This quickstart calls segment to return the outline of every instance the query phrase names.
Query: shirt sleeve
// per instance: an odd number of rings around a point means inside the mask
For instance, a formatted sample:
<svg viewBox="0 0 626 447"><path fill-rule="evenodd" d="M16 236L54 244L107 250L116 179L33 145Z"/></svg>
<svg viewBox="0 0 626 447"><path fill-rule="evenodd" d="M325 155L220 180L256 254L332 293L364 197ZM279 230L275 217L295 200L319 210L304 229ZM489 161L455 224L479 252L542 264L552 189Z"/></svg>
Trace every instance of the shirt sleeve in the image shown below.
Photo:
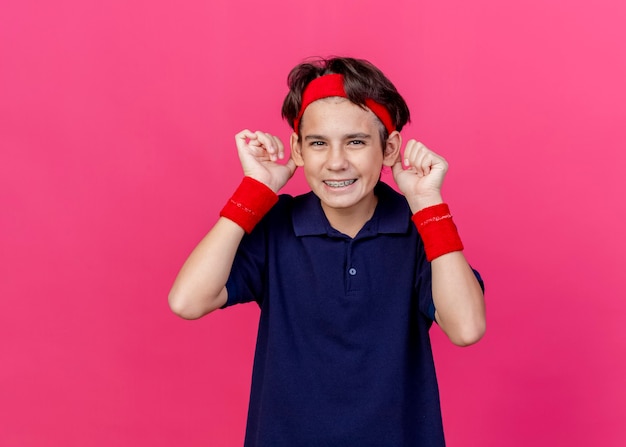
<svg viewBox="0 0 626 447"><path fill-rule="evenodd" d="M262 299L265 282L266 260L266 235L262 225L258 225L251 233L244 236L237 251L229 277L226 284L228 295L227 301L223 308L238 304L255 301L260 304Z"/></svg>
<svg viewBox="0 0 626 447"><path fill-rule="evenodd" d="M472 268L474 274L484 294L485 289L484 282L479 272L476 270Z"/></svg>
<svg viewBox="0 0 626 447"><path fill-rule="evenodd" d="M421 253L418 254L418 258L416 275L415 290L417 295L419 312L431 321L435 322L435 309L432 291L432 272L430 263L426 260L425 253L423 253L423 248L421 248Z"/></svg>
<svg viewBox="0 0 626 447"><path fill-rule="evenodd" d="M416 275L416 281L415 288L418 298L418 306L421 313L434 322L435 321L435 307L432 292L432 274L431 265L425 258L425 253L422 255L418 255L418 267ZM474 274L483 292L485 291L484 282L479 272L472 268Z"/></svg>
<svg viewBox="0 0 626 447"><path fill-rule="evenodd" d="M432 276L431 263L427 260L422 240L418 234L416 229L411 228L417 238L416 255L416 263L415 282L414 286L418 301L418 308L421 314L432 322L435 322L435 308L432 293Z"/></svg>

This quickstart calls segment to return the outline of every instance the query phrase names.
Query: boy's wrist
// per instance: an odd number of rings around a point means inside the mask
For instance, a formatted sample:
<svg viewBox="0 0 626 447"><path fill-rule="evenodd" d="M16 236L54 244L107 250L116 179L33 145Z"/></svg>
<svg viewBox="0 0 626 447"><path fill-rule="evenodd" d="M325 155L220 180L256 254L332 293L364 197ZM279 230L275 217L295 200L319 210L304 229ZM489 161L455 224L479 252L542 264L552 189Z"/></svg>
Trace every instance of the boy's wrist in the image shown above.
<svg viewBox="0 0 626 447"><path fill-rule="evenodd" d="M426 256L429 262L445 254L456 251L462 251L464 247L452 218L448 205L444 203L440 203L435 205L427 207L417 212L412 216L412 220L416 226L424 245Z"/></svg>
<svg viewBox="0 0 626 447"><path fill-rule="evenodd" d="M256 225L278 200L278 196L272 189L262 182L246 175L237 189L221 211L220 216L228 219L234 222L240 226L249 234Z"/></svg>
<svg viewBox="0 0 626 447"><path fill-rule="evenodd" d="M441 193L434 193L432 194L406 197L406 199L412 212L414 214L426 208L430 207L444 203Z"/></svg>

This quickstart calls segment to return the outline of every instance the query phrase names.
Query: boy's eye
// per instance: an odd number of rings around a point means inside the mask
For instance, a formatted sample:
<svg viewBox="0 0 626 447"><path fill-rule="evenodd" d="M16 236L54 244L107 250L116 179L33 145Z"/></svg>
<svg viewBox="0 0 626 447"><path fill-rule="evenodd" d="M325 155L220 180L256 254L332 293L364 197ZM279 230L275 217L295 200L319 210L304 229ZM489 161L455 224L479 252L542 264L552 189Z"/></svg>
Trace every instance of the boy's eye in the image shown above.
<svg viewBox="0 0 626 447"><path fill-rule="evenodd" d="M316 147L323 146L325 143L322 141L313 141L309 144L312 146Z"/></svg>
<svg viewBox="0 0 626 447"><path fill-rule="evenodd" d="M365 144L365 142L361 140L352 140L348 143L351 145L361 145Z"/></svg>

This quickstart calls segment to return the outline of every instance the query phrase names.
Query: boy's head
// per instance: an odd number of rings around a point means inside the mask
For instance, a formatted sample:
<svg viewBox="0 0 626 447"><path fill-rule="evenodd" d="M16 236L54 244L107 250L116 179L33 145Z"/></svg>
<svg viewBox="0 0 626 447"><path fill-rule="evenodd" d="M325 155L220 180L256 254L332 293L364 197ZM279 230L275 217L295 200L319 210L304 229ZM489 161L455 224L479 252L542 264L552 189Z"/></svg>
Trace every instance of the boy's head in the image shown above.
<svg viewBox="0 0 626 447"><path fill-rule="evenodd" d="M371 217L377 202L374 189L380 178L382 166L392 166L399 160L401 141L400 130L409 119L408 107L393 85L376 67L365 61L348 58L325 59L299 64L289 75L289 92L283 104L283 115L294 129L290 139L291 155L296 165L303 168L305 177L311 189L319 198L326 216L333 227L352 236Z"/></svg>
<svg viewBox="0 0 626 447"><path fill-rule="evenodd" d="M302 123L301 119L305 109L312 101L329 96L343 96L358 106L372 110L380 120L380 138L383 145L390 133L394 130L400 131L405 124L410 120L410 114L406 103L394 86L379 69L367 61L359 59L340 57L310 60L296 66L290 73L288 77L289 92L283 102L282 115L299 136Z"/></svg>

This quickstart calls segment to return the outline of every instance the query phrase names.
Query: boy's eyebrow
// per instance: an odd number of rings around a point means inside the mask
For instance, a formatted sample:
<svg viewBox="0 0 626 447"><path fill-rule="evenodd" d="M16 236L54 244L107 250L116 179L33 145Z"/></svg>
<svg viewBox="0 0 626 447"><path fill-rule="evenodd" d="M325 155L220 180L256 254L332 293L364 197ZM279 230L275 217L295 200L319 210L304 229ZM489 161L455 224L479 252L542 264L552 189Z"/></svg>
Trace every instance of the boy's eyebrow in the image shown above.
<svg viewBox="0 0 626 447"><path fill-rule="evenodd" d="M312 134L311 135L307 135L303 138L306 140L324 140L327 138L322 135L318 135Z"/></svg>
<svg viewBox="0 0 626 447"><path fill-rule="evenodd" d="M352 134L349 134L345 136L345 139L366 139L371 138L371 135L364 133L356 133Z"/></svg>
<svg viewBox="0 0 626 447"><path fill-rule="evenodd" d="M348 134L344 135L343 139L370 139L371 135L370 134L362 133L358 132L360 133L356 133ZM328 138L322 135L318 135L313 134L309 135L305 135L304 140L327 140Z"/></svg>

